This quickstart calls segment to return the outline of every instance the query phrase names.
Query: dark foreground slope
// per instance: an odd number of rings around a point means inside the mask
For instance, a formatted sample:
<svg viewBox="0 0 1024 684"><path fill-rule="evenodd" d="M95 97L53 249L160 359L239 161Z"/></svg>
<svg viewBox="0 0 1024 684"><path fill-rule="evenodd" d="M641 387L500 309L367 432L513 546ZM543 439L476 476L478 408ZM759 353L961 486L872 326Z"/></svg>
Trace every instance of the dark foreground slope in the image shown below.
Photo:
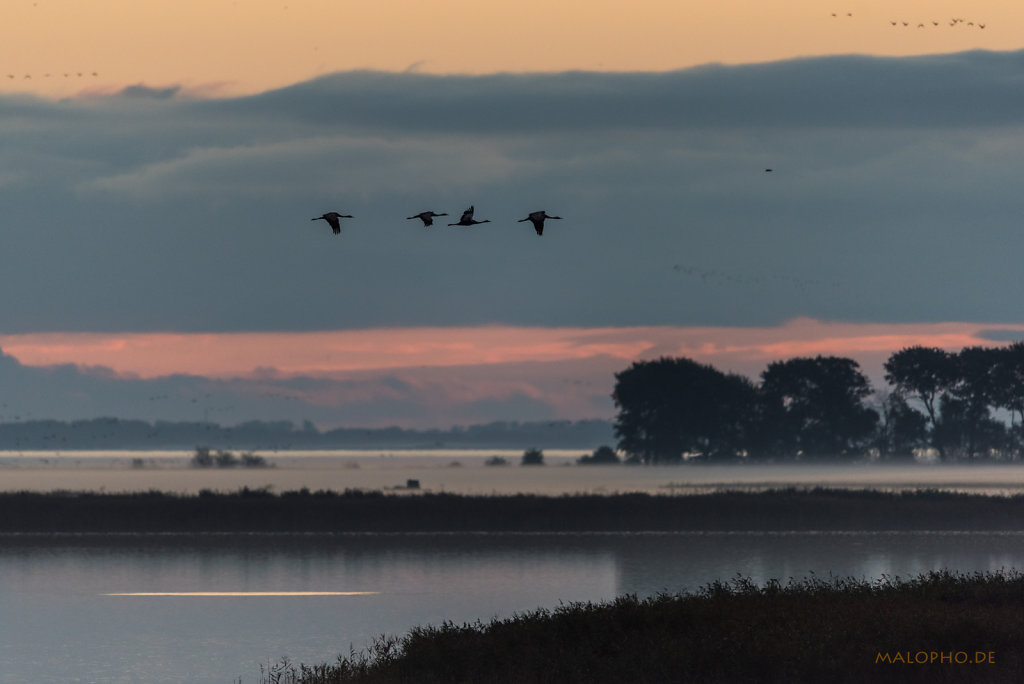
<svg viewBox="0 0 1024 684"><path fill-rule="evenodd" d="M0 493L0 533L189 533L514 532L786 530L1024 530L1024 496L994 497L925 491L892 494L866 490L790 489L764 492L725 492L698 495L656 496L642 494L558 496L468 496L444 494L386 494L378 492L288 492L276 495L260 489L224 494L177 495L158 492L131 494L63 493Z"/></svg>
<svg viewBox="0 0 1024 684"><path fill-rule="evenodd" d="M264 681L311 683L456 682L503 683L548 682L807 682L1024 682L1024 578L1018 574L963 575L931 573L905 581L806 580L788 585L771 584L760 588L742 580L711 585L694 594L656 597L641 601L628 596L606 604L575 604L483 624L418 628L402 638L381 638L368 654L354 654L333 664L310 666L277 665Z"/></svg>

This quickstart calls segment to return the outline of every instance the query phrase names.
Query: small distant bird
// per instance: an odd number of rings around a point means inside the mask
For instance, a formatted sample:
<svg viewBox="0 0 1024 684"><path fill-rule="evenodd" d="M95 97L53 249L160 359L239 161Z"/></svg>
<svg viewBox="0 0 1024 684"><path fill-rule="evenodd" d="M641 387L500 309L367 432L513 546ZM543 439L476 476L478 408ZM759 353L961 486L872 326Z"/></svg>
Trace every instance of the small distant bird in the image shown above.
<svg viewBox="0 0 1024 684"><path fill-rule="evenodd" d="M421 219L425 227L433 225L433 218L441 216L447 216L447 213L436 213L432 211L425 211L413 216L407 217L407 220L414 219Z"/></svg>
<svg viewBox="0 0 1024 684"><path fill-rule="evenodd" d="M490 220L485 220L479 221L473 219L474 211L474 205L464 211L458 222L447 224L450 226L470 226L483 223L490 222Z"/></svg>
<svg viewBox="0 0 1024 684"><path fill-rule="evenodd" d="M353 218L353 216L347 215L343 215L337 212L332 211L324 214L324 215L310 219L313 221L323 219L330 225L335 236L341 232L340 223L339 219L344 218Z"/></svg>
<svg viewBox="0 0 1024 684"><path fill-rule="evenodd" d="M541 210L542 211L535 211L530 213L527 218L522 219L516 222L531 221L534 227L536 232L539 236L543 234L544 224L545 219L560 219L563 217L547 215L545 211Z"/></svg>

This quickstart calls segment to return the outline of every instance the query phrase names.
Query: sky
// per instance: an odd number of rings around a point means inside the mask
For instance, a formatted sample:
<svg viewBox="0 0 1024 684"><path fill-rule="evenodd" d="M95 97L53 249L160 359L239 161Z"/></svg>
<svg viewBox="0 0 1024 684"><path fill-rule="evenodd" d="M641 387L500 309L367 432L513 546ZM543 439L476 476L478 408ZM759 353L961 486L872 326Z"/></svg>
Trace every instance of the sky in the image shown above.
<svg viewBox="0 0 1024 684"><path fill-rule="evenodd" d="M635 361L679 354L755 378L770 361L822 353L855 357L881 390L881 364L889 354L911 344L958 348L1024 338L1020 296L1024 159L1024 10L994 2L784 3L428 2L157 2L15 0L4 7L0 35L0 420L113 416L151 420L311 420L319 426L443 427L501 420L612 418L614 375ZM521 218L540 208L555 216L540 237ZM351 215L337 237L316 217L329 210ZM471 228L446 226L470 206L488 222ZM448 213L429 228L407 217L426 210Z"/></svg>

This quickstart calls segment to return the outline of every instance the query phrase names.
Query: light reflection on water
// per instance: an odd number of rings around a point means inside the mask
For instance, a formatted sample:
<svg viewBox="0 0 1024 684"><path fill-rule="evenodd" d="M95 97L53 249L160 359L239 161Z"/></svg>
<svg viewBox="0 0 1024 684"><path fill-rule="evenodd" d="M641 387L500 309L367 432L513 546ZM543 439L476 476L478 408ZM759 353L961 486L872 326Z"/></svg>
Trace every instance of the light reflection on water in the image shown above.
<svg viewBox="0 0 1024 684"><path fill-rule="evenodd" d="M247 537L121 536L0 536L0 682L208 682L257 681L260 665L285 657L308 663L327 661L384 633L403 633L415 625L470 622L577 601L600 601L624 594L650 595L698 589L709 582L743 576L762 584L767 579L904 576L941 568L970 572L1024 567L1024 533L780 533L584 534L252 535ZM194 594L190 596L108 596L113 593ZM301 595L305 592L338 592L329 596Z"/></svg>
<svg viewBox="0 0 1024 684"><path fill-rule="evenodd" d="M332 596L360 596L375 595L381 593L376 591L215 591L194 591L190 592L122 592L104 593L103 596L127 597L199 597L203 598L220 597L243 598L287 597Z"/></svg>

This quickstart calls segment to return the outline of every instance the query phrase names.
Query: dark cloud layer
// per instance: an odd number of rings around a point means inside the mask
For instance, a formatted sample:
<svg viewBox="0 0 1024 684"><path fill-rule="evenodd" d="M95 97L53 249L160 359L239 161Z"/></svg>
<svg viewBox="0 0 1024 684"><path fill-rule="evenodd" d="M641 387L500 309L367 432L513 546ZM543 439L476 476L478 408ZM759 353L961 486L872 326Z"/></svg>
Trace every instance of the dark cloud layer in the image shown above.
<svg viewBox="0 0 1024 684"><path fill-rule="evenodd" d="M495 134L537 133L586 129L777 127L781 128L891 126L908 127L1018 124L1022 121L1024 53L995 53L980 51L950 55L903 58L840 56L735 66L713 65L661 73L566 72L551 74L501 74L481 76L437 76L372 72L341 73L256 96L207 103L208 108L237 116L250 111L274 112L289 119L376 130Z"/></svg>
<svg viewBox="0 0 1024 684"><path fill-rule="evenodd" d="M620 360L603 360L606 369L600 383L577 390L583 401L565 402L565 376L584 377L591 371L571 362L506 364L497 370L492 367L452 367L350 372L323 376L283 377L270 369L250 377L214 378L183 374L154 378L142 378L115 374L107 368L69 365L30 368L0 351L0 423L40 419L76 420L109 417L143 420L202 421L230 425L250 420L289 420L299 424L308 419L322 427L354 426L373 427L429 427L477 424L497 420L526 421L607 417L612 411L610 394L613 372L623 365Z"/></svg>
<svg viewBox="0 0 1024 684"><path fill-rule="evenodd" d="M1024 204L1018 185L1024 169L1024 53L971 53L913 58L828 57L743 66L710 66L667 73L581 73L455 77L363 72L337 74L251 97L199 99L174 86L134 86L118 94L51 102L20 96L0 97L0 206L4 207L0 252L1 331L246 331L501 323L532 325L772 324L798 316L872 321L1019 320L1016 292L1024 234L1017 228ZM491 222L474 229L423 226L404 217L429 209L456 215L470 205ZM539 238L521 218L538 208L563 216ZM338 237L312 218L330 210L354 214Z"/></svg>

